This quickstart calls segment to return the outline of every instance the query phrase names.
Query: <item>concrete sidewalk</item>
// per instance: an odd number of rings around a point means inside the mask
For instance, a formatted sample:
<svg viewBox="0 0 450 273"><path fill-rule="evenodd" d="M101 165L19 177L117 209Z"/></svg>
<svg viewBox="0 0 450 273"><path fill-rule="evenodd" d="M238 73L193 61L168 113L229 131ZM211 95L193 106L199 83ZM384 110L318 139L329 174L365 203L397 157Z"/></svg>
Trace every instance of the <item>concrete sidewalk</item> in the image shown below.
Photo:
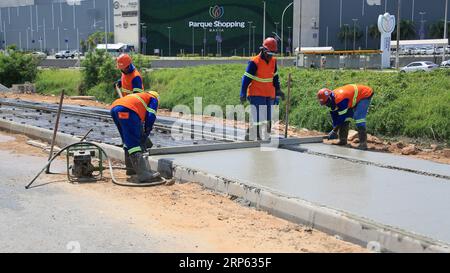
<svg viewBox="0 0 450 273"><path fill-rule="evenodd" d="M402 171L389 169L351 162L344 160L279 149L271 152L265 152L258 148L198 153L164 156L156 157L173 160L173 164L200 171L249 185L267 188L282 195L296 198L337 210L388 226L444 242L450 244L450 182L444 179ZM447 171L431 162L426 162L435 170ZM368 158L373 157L365 152L358 151L363 157ZM378 158L379 162L384 162L382 158Z"/></svg>

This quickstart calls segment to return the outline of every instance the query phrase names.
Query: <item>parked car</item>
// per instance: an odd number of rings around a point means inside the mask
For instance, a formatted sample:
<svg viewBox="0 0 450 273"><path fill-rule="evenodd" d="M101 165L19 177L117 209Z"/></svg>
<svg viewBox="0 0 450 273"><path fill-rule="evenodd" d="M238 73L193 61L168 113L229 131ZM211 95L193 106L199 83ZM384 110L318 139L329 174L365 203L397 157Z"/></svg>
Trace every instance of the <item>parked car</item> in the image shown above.
<svg viewBox="0 0 450 273"><path fill-rule="evenodd" d="M78 51L79 50L76 50L72 51L72 54L76 57L80 56L84 56L84 54L83 53Z"/></svg>
<svg viewBox="0 0 450 273"><path fill-rule="evenodd" d="M47 58L47 54L43 52L37 51L30 54L32 55L32 56L42 60Z"/></svg>
<svg viewBox="0 0 450 273"><path fill-rule="evenodd" d="M72 52L68 50L64 50L66 51L61 51L55 54L55 58L58 59L72 58L72 60L75 56L76 55Z"/></svg>
<svg viewBox="0 0 450 273"><path fill-rule="evenodd" d="M400 72L404 73L407 72L424 71L429 72L438 68L438 65L428 61L422 61L418 62L415 62L411 63L406 66L402 68L401 68Z"/></svg>
<svg viewBox="0 0 450 273"><path fill-rule="evenodd" d="M447 61L443 61L440 65L441 67L450 68L450 60L445 60Z"/></svg>

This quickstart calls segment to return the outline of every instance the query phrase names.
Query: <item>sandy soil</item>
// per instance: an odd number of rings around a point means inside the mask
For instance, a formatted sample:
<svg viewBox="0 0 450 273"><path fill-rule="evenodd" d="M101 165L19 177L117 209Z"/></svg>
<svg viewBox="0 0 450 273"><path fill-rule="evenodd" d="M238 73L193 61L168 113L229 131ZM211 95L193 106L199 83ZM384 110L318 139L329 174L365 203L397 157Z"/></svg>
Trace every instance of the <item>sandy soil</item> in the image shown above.
<svg viewBox="0 0 450 273"><path fill-rule="evenodd" d="M110 217L120 219L128 219L140 228L154 231L155 229L180 235L199 243L192 246L192 251L235 252L368 252L364 248L348 243L308 227L291 223L232 200L227 196L204 189L198 184L194 183L175 184L171 186L162 186L150 188L126 188L113 185L109 180L104 183L88 184L71 186L69 190L75 194L87 195L95 200L105 200L110 203L110 209L103 212ZM42 156L43 165L47 156L41 149L25 144L28 138L24 136L0 132L0 150L9 150L15 153ZM41 182L62 181L66 179L64 175L54 175L41 177ZM54 183L45 186L66 188L68 184ZM124 178L123 173L117 176ZM207 249L201 249L207 245Z"/></svg>
<svg viewBox="0 0 450 273"><path fill-rule="evenodd" d="M450 164L450 150L444 143L412 143L412 141L408 139L393 142L389 140L375 137L369 135L368 140L368 144L369 150L373 151L397 154L423 159L446 164ZM3 93L0 96L6 98L12 98L50 103L59 103L59 96L47 96L36 94L25 94ZM312 130L290 126L288 130L289 136L297 137L318 136L324 135L324 133ZM80 105L104 108L109 108L109 105L101 102L89 100L73 100L67 97L64 102L68 104ZM239 128L246 128L246 124L233 122L233 121L210 117L194 116L195 121L202 120L208 122L219 122L228 126L235 126ZM281 123L277 123L273 125L274 130L281 135L284 135L285 126ZM165 116L172 116L173 114L170 110L166 109L158 109L158 115ZM411 145L415 145L412 153L405 154L404 148ZM358 144L357 139L351 141L349 146L356 147ZM328 144L334 143L333 141L323 141ZM187 118L185 117L177 116L180 118Z"/></svg>

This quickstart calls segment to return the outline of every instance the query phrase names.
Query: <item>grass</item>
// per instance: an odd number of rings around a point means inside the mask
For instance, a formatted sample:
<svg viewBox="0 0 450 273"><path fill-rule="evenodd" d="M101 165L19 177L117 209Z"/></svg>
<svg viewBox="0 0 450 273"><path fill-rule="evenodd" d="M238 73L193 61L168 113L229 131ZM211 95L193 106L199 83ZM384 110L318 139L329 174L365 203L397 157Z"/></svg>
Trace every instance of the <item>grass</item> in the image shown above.
<svg viewBox="0 0 450 273"><path fill-rule="evenodd" d="M293 67L279 69L283 92L287 93L287 75L292 72L293 83L292 88L290 124L299 127L323 131L331 130L331 121L327 108L320 107L316 99L316 91L323 87L334 88L350 83L366 84L374 88L375 93L368 117L368 130L371 134L388 137L409 137L450 143L450 70L438 70L431 73L410 73L406 74L390 73L382 73L375 71L299 70ZM222 107L239 104L239 95L242 76L246 65L235 64L194 67L177 69L167 69L155 70L144 75L144 82L146 87L159 92L161 96L161 107L171 109L178 104L187 105L192 109L194 102L194 97L203 97L203 107L210 105L218 105ZM58 94L63 87L69 95L76 95L78 86L82 82L81 73L77 70L64 69L60 70L40 70L36 84L38 92L49 94ZM110 102L114 99L114 91L109 84L103 83L89 90L86 95L95 95L99 100ZM284 104L281 104L280 118L284 117Z"/></svg>
<svg viewBox="0 0 450 273"><path fill-rule="evenodd" d="M66 95L78 95L78 87L82 80L80 71L76 69L47 69L43 70L40 70L35 83L37 92L45 94L60 94L61 90L64 89Z"/></svg>

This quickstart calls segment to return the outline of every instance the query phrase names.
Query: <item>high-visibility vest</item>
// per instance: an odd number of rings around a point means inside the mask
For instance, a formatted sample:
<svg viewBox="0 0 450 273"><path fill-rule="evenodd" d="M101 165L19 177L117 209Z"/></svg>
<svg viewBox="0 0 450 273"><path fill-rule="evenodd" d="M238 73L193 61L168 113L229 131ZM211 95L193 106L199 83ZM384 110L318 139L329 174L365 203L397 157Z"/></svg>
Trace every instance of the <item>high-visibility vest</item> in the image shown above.
<svg viewBox="0 0 450 273"><path fill-rule="evenodd" d="M273 84L273 79L275 76L276 58L272 57L268 63L261 58L261 54L252 58L252 60L256 65L257 68L256 75L252 75L246 72L244 75L253 80L252 81L249 86L247 92L247 96L259 96L275 98L275 88Z"/></svg>
<svg viewBox="0 0 450 273"><path fill-rule="evenodd" d="M335 104L339 104L341 102L345 99L349 99L349 103L348 108L352 108L356 106L362 99L370 98L373 94L373 89L367 86L361 85L351 84L335 89L333 92L335 100Z"/></svg>
<svg viewBox="0 0 450 273"><path fill-rule="evenodd" d="M122 90L122 96L124 97L130 94L136 93L140 93L144 91L144 86L138 87L133 88L133 86L132 82L134 78L139 77L141 78L141 82L143 83L141 75L137 70L138 69L134 69L133 72L132 72L128 74L122 73L121 82L122 87L121 92Z"/></svg>
<svg viewBox="0 0 450 273"><path fill-rule="evenodd" d="M111 108L114 108L116 106L123 106L131 110L139 115L140 119L144 122L148 111L156 115L157 109L153 109L148 106L152 98L159 100L159 96L157 92L151 91L153 92L145 92L132 94L116 100L112 104Z"/></svg>

